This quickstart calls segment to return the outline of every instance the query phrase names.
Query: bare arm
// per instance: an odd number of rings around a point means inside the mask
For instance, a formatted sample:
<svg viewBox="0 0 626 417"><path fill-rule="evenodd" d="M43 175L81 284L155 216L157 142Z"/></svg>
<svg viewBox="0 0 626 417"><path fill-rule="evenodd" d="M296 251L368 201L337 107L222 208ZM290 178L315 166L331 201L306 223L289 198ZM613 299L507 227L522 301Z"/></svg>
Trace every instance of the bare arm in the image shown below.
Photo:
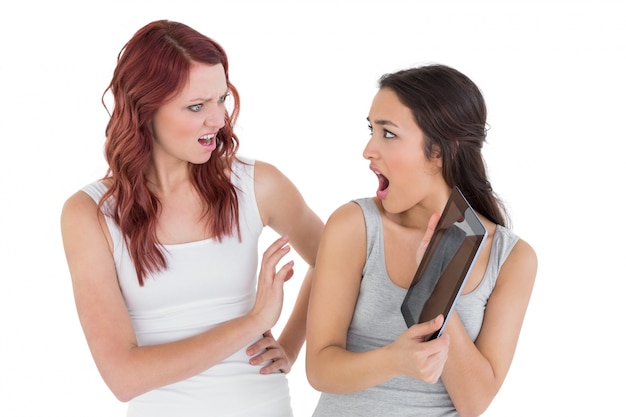
<svg viewBox="0 0 626 417"><path fill-rule="evenodd" d="M525 241L519 240L502 267L495 287L487 304L483 325L475 344L470 339L456 313L451 318L445 330L451 340L448 360L442 375L442 379L456 408L461 416L477 416L485 411L501 387L512 362L522 325L533 287L537 269L537 260L535 252Z"/></svg>
<svg viewBox="0 0 626 417"><path fill-rule="evenodd" d="M136 396L161 386L182 380L204 371L232 354L273 326L278 318L282 304L282 283L293 275L292 262L275 271L278 263L289 250L286 240L278 240L264 253L259 280L259 289L255 306L248 314L220 325L206 332L187 339L160 345L139 347L118 283L107 230L102 214L98 211L95 202L83 192L78 192L67 201L63 208L61 219L61 228L65 252L71 276L78 315L94 360L105 382L120 401L128 401Z"/></svg>
<svg viewBox="0 0 626 417"><path fill-rule="evenodd" d="M279 369L287 373L295 361L305 341L306 321L310 289L317 255L317 251L323 228L323 222L306 203L300 192L288 178L272 165L256 160L255 171L255 190L264 224L268 226L282 236L288 236L290 243L300 256L309 266L302 283L293 309L278 340L279 344L286 354L286 359L274 357L275 352L269 351L255 359L256 362L279 359L275 362L267 366L262 372L269 372ZM253 354L261 348L270 347L271 340L266 340L258 343L250 349L249 354Z"/></svg>
<svg viewBox="0 0 626 417"><path fill-rule="evenodd" d="M353 315L360 287L361 277L366 255L366 232L362 212L356 204L350 203L339 208L329 219L325 228L319 250L315 277L312 288L307 329L307 376L312 386L319 391L337 393L349 393L372 387L400 375L406 375L432 383L438 379L446 359L448 338L444 337L428 342L423 342L423 337L442 325L442 316L430 322L412 326L389 345L369 351L356 353L346 350L347 332Z"/></svg>

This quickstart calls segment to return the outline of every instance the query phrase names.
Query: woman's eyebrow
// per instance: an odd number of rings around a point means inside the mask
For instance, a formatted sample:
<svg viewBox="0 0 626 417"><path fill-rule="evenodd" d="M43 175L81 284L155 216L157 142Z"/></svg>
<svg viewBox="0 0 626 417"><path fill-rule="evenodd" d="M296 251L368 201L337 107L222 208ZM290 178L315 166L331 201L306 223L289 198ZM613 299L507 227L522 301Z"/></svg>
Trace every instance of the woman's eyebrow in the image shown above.
<svg viewBox="0 0 626 417"><path fill-rule="evenodd" d="M383 119L377 119L373 121L373 125L374 124L382 126L390 125L396 127L398 127L398 125L397 125L391 121ZM368 116L368 119L367 117L368 122L372 123Z"/></svg>
<svg viewBox="0 0 626 417"><path fill-rule="evenodd" d="M194 99L190 99L189 102L209 102L209 101L222 99L224 97L229 95L230 91L230 89L226 89L226 91L222 94L216 98L210 98L202 97L198 97Z"/></svg>

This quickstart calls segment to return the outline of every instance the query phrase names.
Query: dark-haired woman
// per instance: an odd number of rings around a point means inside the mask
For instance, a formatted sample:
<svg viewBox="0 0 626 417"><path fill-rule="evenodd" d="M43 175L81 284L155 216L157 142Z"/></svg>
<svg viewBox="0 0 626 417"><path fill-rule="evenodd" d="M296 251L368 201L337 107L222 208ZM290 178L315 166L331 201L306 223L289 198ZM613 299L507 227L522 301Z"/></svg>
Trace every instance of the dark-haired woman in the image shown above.
<svg viewBox="0 0 626 417"><path fill-rule="evenodd" d="M368 116L371 135L363 154L377 178L378 187L376 197L357 199L338 208L328 219L318 253L315 278L311 294L307 331L307 375L313 387L322 392L314 417L343 416L477 416L485 411L502 385L511 363L535 280L537 261L534 250L507 227L507 215L488 180L481 152L486 134L486 107L480 90L469 78L455 69L442 65L429 65L382 76ZM437 220L455 186L460 188L487 227L489 235L442 336L425 342L425 337L442 326L442 317L407 328L400 307Z"/></svg>

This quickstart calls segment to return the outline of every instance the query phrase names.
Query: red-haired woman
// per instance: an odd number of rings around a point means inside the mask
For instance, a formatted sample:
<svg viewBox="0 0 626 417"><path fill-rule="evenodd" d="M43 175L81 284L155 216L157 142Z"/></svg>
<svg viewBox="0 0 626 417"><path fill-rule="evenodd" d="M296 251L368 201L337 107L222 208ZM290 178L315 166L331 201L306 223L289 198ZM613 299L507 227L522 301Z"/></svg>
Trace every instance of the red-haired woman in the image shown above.
<svg viewBox="0 0 626 417"><path fill-rule="evenodd" d="M310 279L324 222L309 208L293 183L272 165L238 156L238 139L233 130L239 108L239 94L229 80L227 55L218 43L181 23L157 20L140 29L121 50L108 92L112 93L114 105L106 131L105 153L109 168L105 177L83 188L68 199L63 208L61 223L64 246L72 281L77 310L90 350L104 381L120 401L129 401L128 416L284 416L292 414L286 375L303 345ZM310 266L291 314L278 340L270 333L283 308L283 283L293 276L293 261L278 265L292 246ZM264 251L257 279L259 236L266 225L282 236ZM224 103L229 94L234 102L230 112Z"/></svg>

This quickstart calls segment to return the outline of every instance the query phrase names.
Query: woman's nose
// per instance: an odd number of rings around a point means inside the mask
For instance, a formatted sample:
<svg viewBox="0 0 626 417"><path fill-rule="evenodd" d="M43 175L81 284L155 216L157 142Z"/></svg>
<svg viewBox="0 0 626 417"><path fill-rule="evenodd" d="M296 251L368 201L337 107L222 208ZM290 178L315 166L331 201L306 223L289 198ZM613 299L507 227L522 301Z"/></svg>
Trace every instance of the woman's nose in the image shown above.
<svg viewBox="0 0 626 417"><path fill-rule="evenodd" d="M209 112L205 120L205 125L209 127L213 127L222 128L225 124L226 114L226 110L221 106L217 106Z"/></svg>
<svg viewBox="0 0 626 417"><path fill-rule="evenodd" d="M375 147L373 143L373 138L370 138L365 147L362 154L365 159L370 160L374 158L376 154Z"/></svg>

